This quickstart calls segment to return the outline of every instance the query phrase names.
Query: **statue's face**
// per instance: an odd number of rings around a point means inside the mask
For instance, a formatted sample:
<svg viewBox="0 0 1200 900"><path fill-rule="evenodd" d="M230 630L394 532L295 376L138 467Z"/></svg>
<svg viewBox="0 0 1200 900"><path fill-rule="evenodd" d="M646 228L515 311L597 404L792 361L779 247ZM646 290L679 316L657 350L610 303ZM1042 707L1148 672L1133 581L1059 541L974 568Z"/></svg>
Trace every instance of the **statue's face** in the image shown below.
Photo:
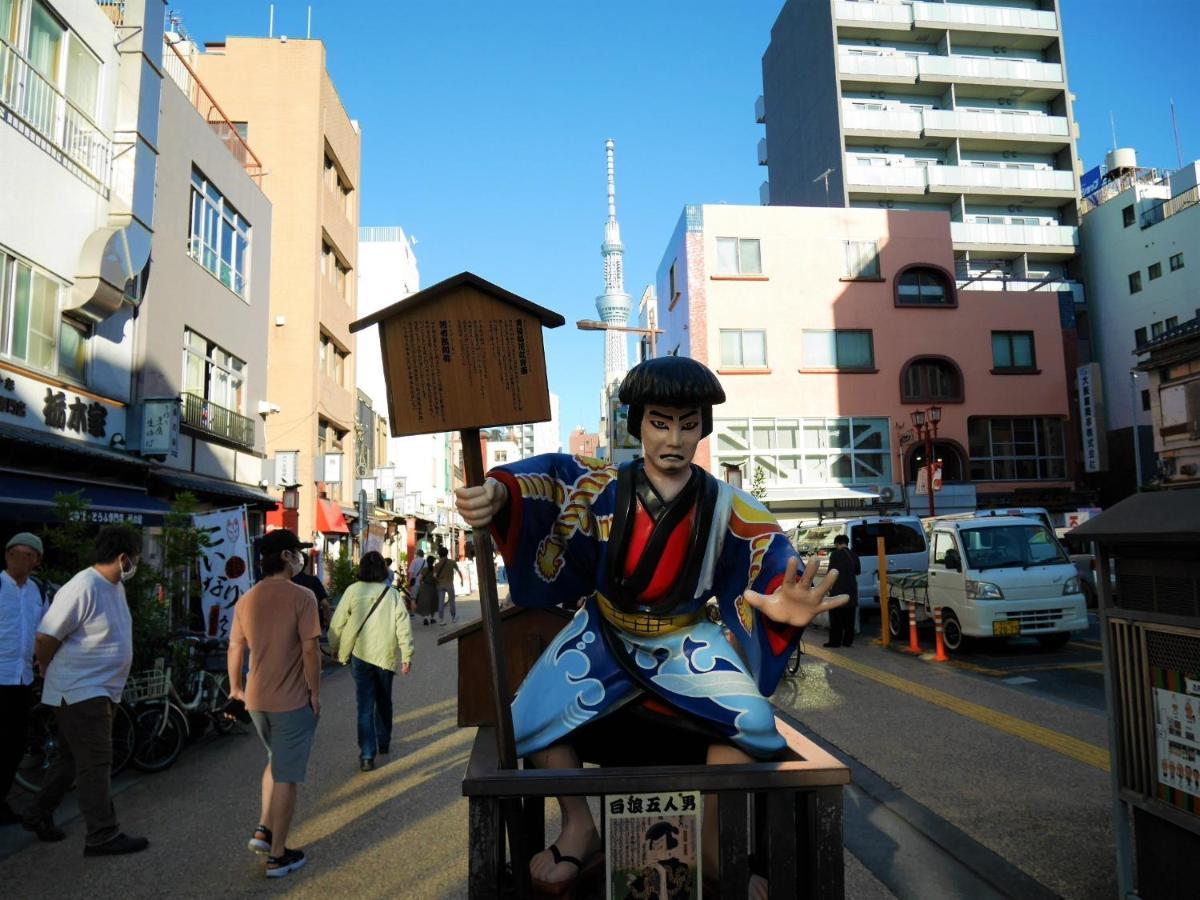
<svg viewBox="0 0 1200 900"><path fill-rule="evenodd" d="M653 472L668 476L688 470L701 437L702 427L702 413L699 407L684 408L654 405L647 405L644 409L641 426L641 438L645 466Z"/></svg>

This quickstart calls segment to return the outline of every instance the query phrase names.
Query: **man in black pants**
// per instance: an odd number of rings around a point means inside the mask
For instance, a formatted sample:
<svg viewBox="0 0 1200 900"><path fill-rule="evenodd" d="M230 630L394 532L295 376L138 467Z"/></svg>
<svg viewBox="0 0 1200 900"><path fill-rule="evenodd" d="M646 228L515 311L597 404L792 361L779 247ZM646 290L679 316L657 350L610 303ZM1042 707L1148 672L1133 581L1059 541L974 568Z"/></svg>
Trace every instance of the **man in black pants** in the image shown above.
<svg viewBox="0 0 1200 900"><path fill-rule="evenodd" d="M830 638L825 647L853 646L855 614L858 600L856 576L861 572L861 565L856 555L849 547L849 539L843 534L834 538L834 549L830 557L829 568L837 571L838 575L832 593L849 595L850 601L846 604L830 611Z"/></svg>

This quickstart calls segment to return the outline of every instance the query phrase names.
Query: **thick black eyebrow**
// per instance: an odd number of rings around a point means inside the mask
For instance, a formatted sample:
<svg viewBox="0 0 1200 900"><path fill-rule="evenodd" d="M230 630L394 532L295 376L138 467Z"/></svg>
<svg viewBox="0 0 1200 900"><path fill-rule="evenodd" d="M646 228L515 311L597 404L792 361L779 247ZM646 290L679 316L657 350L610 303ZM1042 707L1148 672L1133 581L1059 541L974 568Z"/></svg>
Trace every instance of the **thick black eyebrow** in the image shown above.
<svg viewBox="0 0 1200 900"><path fill-rule="evenodd" d="M651 416L682 422L699 414L699 410L693 410L677 417L667 414L652 408L646 413Z"/></svg>

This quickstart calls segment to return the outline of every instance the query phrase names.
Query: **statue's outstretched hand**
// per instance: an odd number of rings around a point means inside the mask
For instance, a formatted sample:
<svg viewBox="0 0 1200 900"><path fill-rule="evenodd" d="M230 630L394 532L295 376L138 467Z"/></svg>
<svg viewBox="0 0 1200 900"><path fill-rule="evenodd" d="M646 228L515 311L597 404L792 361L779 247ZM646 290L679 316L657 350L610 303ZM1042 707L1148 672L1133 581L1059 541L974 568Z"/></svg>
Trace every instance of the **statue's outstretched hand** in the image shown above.
<svg viewBox="0 0 1200 900"><path fill-rule="evenodd" d="M805 568L803 575L797 577L798 561L795 557L789 561L783 581L773 594L765 595L748 589L742 594L749 604L777 623L800 627L807 626L817 614L842 606L849 601L849 595L827 596L836 581L838 574L837 569L830 569L819 586L813 587L813 581L817 571L818 564L815 556Z"/></svg>
<svg viewBox="0 0 1200 900"><path fill-rule="evenodd" d="M507 501L509 496L506 487L494 478L487 478L482 486L469 486L456 489L455 498L457 510L464 520L473 528L482 528L488 526Z"/></svg>

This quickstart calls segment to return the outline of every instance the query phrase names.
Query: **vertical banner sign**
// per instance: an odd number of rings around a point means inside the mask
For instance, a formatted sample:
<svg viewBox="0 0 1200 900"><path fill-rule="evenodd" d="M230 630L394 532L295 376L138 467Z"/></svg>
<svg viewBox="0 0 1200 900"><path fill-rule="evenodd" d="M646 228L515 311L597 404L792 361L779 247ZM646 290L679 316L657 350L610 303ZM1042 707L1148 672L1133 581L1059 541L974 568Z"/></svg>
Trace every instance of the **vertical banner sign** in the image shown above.
<svg viewBox="0 0 1200 900"><path fill-rule="evenodd" d="M919 496L926 496L929 492L929 472L931 467L933 474L933 489L935 493L941 491L943 486L943 475L942 477L943 465L941 462L935 462L932 467L926 466L922 466L918 469L915 494Z"/></svg>
<svg viewBox="0 0 1200 900"><path fill-rule="evenodd" d="M701 797L699 792L664 792L605 797L606 876L608 900L620 900L628 897L701 898Z"/></svg>
<svg viewBox="0 0 1200 900"><path fill-rule="evenodd" d="M250 564L249 543L245 506L193 515L193 526L208 535L209 546L203 549L198 563L202 606L208 631L212 636L228 638L232 622L232 610L238 599L252 586L253 576Z"/></svg>
<svg viewBox="0 0 1200 900"><path fill-rule="evenodd" d="M1089 363L1077 369L1077 384L1079 400L1079 411L1084 468L1088 474L1107 470L1107 452L1104 422L1102 387L1098 363Z"/></svg>

